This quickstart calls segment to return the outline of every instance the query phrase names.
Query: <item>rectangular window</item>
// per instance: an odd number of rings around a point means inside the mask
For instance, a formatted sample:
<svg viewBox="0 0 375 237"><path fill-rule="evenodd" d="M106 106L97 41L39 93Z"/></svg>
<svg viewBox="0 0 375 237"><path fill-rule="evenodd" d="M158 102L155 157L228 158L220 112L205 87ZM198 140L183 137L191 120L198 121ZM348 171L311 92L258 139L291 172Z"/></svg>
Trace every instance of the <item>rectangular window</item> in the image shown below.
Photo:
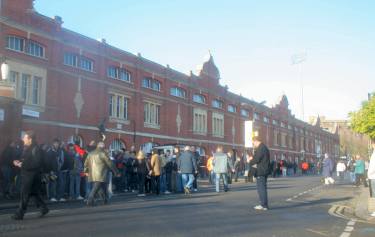
<svg viewBox="0 0 375 237"><path fill-rule="evenodd" d="M265 123L269 123L269 118L268 117L264 117L263 120Z"/></svg>
<svg viewBox="0 0 375 237"><path fill-rule="evenodd" d="M195 134L206 135L207 133L207 111L202 109L196 108L194 108L193 113L194 114L193 119L193 131Z"/></svg>
<svg viewBox="0 0 375 237"><path fill-rule="evenodd" d="M254 112L254 119L256 120L260 120L260 115L258 113Z"/></svg>
<svg viewBox="0 0 375 237"><path fill-rule="evenodd" d="M42 78L38 77L34 77L32 81L32 104L36 105L40 104L40 87Z"/></svg>
<svg viewBox="0 0 375 237"><path fill-rule="evenodd" d="M222 114L217 113L213 113L212 116L212 135L216 137L224 137L224 115Z"/></svg>
<svg viewBox="0 0 375 237"><path fill-rule="evenodd" d="M277 146L278 146L279 142L278 144L278 131L275 130L274 132L273 141L274 145Z"/></svg>
<svg viewBox="0 0 375 237"><path fill-rule="evenodd" d="M160 91L161 87L159 82L154 80L152 83L152 89L156 91Z"/></svg>
<svg viewBox="0 0 375 237"><path fill-rule="evenodd" d="M149 102L145 102L144 107L144 126L147 127L156 128L160 128L160 105Z"/></svg>
<svg viewBox="0 0 375 237"><path fill-rule="evenodd" d="M7 48L10 49L15 50L20 52L24 52L25 46L25 40L22 38L14 36L7 36Z"/></svg>
<svg viewBox="0 0 375 237"><path fill-rule="evenodd" d="M142 81L142 87L147 88L151 88L152 84L152 79L148 78L144 78Z"/></svg>
<svg viewBox="0 0 375 237"><path fill-rule="evenodd" d="M42 57L43 59L44 55L44 51L45 51L43 46L36 42L32 41L30 41L28 45L28 54L33 55L31 56Z"/></svg>
<svg viewBox="0 0 375 237"><path fill-rule="evenodd" d="M93 66L94 62L90 59L83 57L82 57L80 61L80 67L84 70L89 71L93 71Z"/></svg>
<svg viewBox="0 0 375 237"><path fill-rule="evenodd" d="M115 67L108 67L107 72L107 76L115 79L118 79L118 69Z"/></svg>
<svg viewBox="0 0 375 237"><path fill-rule="evenodd" d="M228 105L228 112L235 113L236 113L236 106L232 105Z"/></svg>
<svg viewBox="0 0 375 237"><path fill-rule="evenodd" d="M21 99L25 101L25 104L28 100L29 88L29 84L31 76L26 74L22 74L21 87Z"/></svg>
<svg viewBox="0 0 375 237"><path fill-rule="evenodd" d="M128 118L128 98L122 95L116 94L110 94L109 97L109 116L113 118L125 120L129 119Z"/></svg>
<svg viewBox="0 0 375 237"><path fill-rule="evenodd" d="M120 69L120 78L119 78L120 80L130 82L131 80L131 75L128 71L124 69Z"/></svg>
<svg viewBox="0 0 375 237"><path fill-rule="evenodd" d="M70 66L77 67L78 65L78 56L77 54L69 53L64 53L64 64Z"/></svg>

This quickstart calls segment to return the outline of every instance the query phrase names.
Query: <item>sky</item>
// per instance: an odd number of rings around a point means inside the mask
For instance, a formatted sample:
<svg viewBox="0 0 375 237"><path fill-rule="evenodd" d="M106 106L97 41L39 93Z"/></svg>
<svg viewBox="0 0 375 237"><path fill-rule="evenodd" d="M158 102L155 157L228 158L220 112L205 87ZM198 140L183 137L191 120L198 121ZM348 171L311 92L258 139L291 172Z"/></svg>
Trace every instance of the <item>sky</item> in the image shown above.
<svg viewBox="0 0 375 237"><path fill-rule="evenodd" d="M325 116L330 119L346 119L350 111L358 110L362 101L366 100L369 92L375 91L375 14L375 1L369 0L263 0L173 0L109 0L103 1L81 0L35 0L35 8L39 13L51 17L57 15L62 17L66 28L95 39L105 38L108 44L135 54L141 53L143 57L187 74L192 70L196 72L197 65L201 64L210 50L221 76L220 84L228 86L230 91L259 102L266 101L267 106L273 106L284 93L288 98L291 111L298 118L307 120L311 116ZM299 64L292 64L292 57L297 54L304 54L306 60Z"/></svg>

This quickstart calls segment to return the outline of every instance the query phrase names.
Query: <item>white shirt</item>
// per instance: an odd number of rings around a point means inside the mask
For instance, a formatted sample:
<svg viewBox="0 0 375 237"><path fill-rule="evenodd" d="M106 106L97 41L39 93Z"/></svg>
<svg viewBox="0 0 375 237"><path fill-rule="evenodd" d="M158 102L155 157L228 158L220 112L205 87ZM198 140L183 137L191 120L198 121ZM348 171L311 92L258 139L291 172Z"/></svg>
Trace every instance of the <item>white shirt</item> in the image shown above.
<svg viewBox="0 0 375 237"><path fill-rule="evenodd" d="M371 156L368 170L368 179L374 179L375 181L375 148Z"/></svg>
<svg viewBox="0 0 375 237"><path fill-rule="evenodd" d="M344 172L346 169L346 167L344 163L343 162L339 162L337 165L336 170L339 172Z"/></svg>

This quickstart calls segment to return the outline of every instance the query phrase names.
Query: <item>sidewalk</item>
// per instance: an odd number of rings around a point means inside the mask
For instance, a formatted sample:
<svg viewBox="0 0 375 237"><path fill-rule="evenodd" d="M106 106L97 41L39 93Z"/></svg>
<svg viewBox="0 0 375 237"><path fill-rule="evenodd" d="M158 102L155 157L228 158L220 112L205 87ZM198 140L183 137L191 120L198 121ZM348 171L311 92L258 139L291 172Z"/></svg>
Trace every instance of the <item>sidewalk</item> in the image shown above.
<svg viewBox="0 0 375 237"><path fill-rule="evenodd" d="M375 224L375 217L373 217L369 215L370 213L375 211L375 198L370 198L369 189L364 187L360 187L360 194L353 200L354 206L354 214L359 218Z"/></svg>

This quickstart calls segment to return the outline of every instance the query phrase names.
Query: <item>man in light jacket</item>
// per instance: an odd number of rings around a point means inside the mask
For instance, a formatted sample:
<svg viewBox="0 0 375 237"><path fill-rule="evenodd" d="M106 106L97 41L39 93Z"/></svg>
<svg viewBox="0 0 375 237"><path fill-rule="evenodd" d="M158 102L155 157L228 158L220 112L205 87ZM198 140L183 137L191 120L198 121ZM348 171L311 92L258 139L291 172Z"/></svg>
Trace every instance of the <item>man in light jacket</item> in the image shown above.
<svg viewBox="0 0 375 237"><path fill-rule="evenodd" d="M227 192L228 190L228 181L227 177L228 171L228 167L230 167L231 172L235 172L232 164L225 153L223 153L223 149L222 146L218 146L216 150L216 153L213 154L213 161L212 159L213 169L216 176L215 179L216 188L216 192L219 193L220 179L221 178L223 179L224 187L224 191Z"/></svg>
<svg viewBox="0 0 375 237"><path fill-rule="evenodd" d="M372 145L373 151L370 160L369 166L368 173L367 173L369 181L370 193L372 198L375 198L375 137L372 141ZM375 212L374 212L370 214L371 216L375 217Z"/></svg>
<svg viewBox="0 0 375 237"><path fill-rule="evenodd" d="M104 204L108 204L108 198L106 185L106 181L108 170L109 169L118 177L120 177L120 174L114 164L104 150L105 146L104 142L98 142L97 147L94 151L90 152L85 162L85 172L88 177L88 181L93 183L92 189L88 197L87 204L89 206L94 206L94 199L96 194L100 193L102 200L104 200Z"/></svg>

